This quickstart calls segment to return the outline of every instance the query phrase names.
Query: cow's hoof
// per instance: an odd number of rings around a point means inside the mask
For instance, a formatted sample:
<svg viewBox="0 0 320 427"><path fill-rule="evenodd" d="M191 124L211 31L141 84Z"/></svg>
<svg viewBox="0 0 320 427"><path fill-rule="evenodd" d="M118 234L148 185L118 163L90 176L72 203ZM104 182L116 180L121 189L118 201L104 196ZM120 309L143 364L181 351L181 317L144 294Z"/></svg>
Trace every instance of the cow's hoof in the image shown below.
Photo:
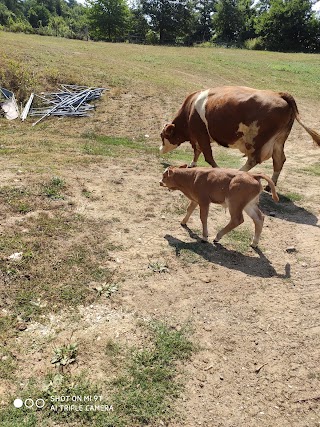
<svg viewBox="0 0 320 427"><path fill-rule="evenodd" d="M249 245L254 249L256 249L258 247L258 243L255 243L253 242Z"/></svg>

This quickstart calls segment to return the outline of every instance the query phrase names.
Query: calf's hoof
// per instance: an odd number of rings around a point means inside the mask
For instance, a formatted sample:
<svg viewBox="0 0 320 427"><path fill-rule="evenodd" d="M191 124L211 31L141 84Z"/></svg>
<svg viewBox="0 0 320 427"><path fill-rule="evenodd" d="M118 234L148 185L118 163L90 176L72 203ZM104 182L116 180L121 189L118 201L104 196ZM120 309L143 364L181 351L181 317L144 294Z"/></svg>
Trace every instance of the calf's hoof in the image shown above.
<svg viewBox="0 0 320 427"><path fill-rule="evenodd" d="M271 189L269 185L268 185L264 187L264 190L269 193L271 193Z"/></svg>

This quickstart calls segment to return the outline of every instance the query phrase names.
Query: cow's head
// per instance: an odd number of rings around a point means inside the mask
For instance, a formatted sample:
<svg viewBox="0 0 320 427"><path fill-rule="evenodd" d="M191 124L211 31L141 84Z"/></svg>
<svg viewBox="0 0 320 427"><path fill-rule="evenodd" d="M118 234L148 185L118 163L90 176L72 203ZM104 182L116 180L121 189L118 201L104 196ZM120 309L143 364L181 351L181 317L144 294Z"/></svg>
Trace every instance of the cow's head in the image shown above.
<svg viewBox="0 0 320 427"><path fill-rule="evenodd" d="M160 135L162 140L162 144L159 149L161 154L165 154L173 150L179 146L183 141L183 140L179 134L178 133L175 124L170 123L165 125Z"/></svg>

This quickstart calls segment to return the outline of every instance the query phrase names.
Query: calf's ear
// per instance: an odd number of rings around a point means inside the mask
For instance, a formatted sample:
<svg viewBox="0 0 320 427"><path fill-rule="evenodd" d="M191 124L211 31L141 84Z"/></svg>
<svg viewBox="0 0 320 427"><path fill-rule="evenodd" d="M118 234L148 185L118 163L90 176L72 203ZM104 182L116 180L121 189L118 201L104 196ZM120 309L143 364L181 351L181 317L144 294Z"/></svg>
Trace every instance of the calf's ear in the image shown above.
<svg viewBox="0 0 320 427"><path fill-rule="evenodd" d="M179 166L179 168L186 168L189 166L186 164L182 164L184 165Z"/></svg>
<svg viewBox="0 0 320 427"><path fill-rule="evenodd" d="M166 124L163 130L163 133L166 138L171 137L173 134L175 129L175 125L173 124Z"/></svg>

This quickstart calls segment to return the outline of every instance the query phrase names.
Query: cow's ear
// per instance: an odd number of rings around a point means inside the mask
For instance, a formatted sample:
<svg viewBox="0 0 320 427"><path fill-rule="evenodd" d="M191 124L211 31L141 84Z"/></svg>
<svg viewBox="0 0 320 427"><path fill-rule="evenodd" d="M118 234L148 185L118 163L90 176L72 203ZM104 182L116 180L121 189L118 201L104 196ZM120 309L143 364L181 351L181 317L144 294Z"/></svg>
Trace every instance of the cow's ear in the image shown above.
<svg viewBox="0 0 320 427"><path fill-rule="evenodd" d="M167 137L167 138L172 136L174 132L175 128L175 125L173 124L166 124L163 131L165 137Z"/></svg>
<svg viewBox="0 0 320 427"><path fill-rule="evenodd" d="M186 164L179 166L179 168L186 168L189 166Z"/></svg>

